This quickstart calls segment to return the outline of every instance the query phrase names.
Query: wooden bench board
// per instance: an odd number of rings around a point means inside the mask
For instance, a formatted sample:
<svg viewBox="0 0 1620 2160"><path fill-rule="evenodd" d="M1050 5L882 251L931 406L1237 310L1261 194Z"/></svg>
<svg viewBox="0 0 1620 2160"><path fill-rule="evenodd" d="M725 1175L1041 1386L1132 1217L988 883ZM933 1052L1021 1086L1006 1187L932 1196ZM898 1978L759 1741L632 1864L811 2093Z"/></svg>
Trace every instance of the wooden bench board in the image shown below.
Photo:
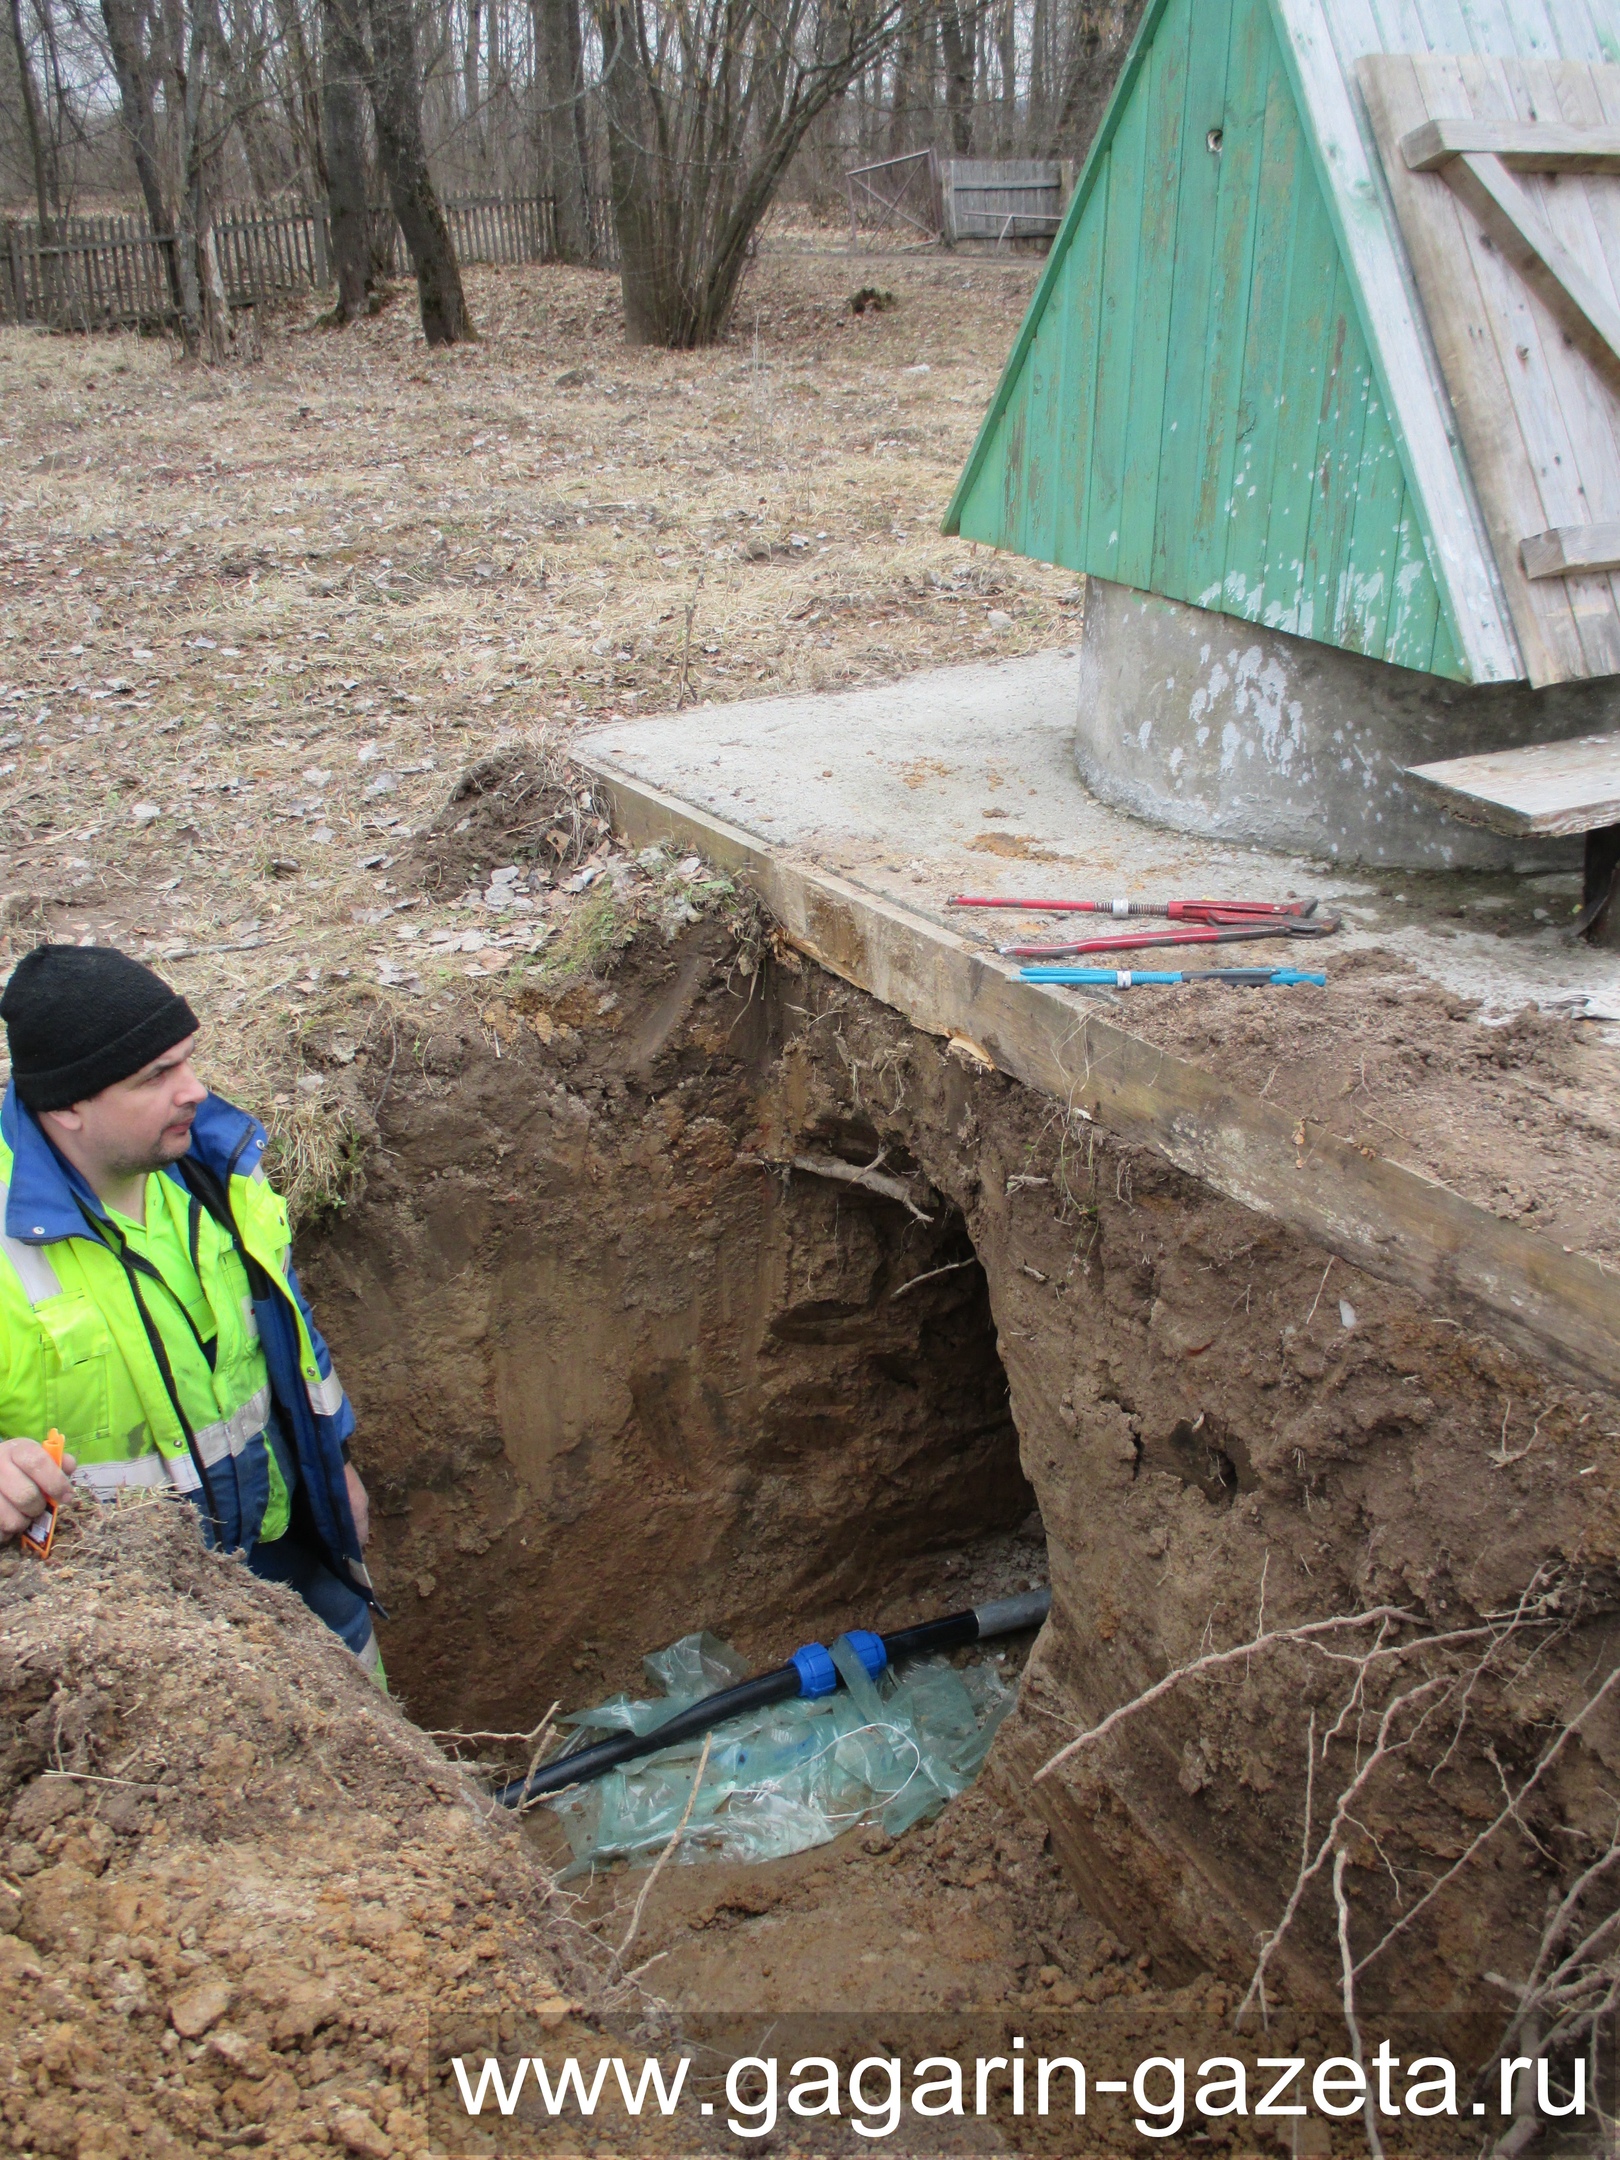
<svg viewBox="0 0 1620 2160"><path fill-rule="evenodd" d="M1549 744L1479 754L1407 768L1408 776L1437 794L1451 813L1463 820L1509 835L1573 835L1620 823L1620 733L1583 736Z"/></svg>

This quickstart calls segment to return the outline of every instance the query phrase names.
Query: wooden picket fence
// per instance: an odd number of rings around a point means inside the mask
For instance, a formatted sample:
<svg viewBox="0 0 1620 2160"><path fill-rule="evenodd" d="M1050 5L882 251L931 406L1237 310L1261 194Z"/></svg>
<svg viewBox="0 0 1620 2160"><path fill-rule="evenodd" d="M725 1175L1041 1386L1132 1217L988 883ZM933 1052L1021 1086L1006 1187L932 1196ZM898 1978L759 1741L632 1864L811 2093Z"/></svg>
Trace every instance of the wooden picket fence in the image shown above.
<svg viewBox="0 0 1620 2160"><path fill-rule="evenodd" d="M173 323L177 315L172 236L155 234L142 216L58 219L44 232L37 221L0 220L0 322L42 324L61 329L156 328ZM328 287L332 283L329 221L325 204L282 203L223 207L215 213L214 233L221 274L231 306L245 307ZM444 207L458 258L464 264L521 264L556 258L555 206L548 196L446 198ZM374 254L391 275L408 271L409 258L402 234L389 209L375 211ZM598 263L610 267L618 260L607 203L592 200L592 229Z"/></svg>

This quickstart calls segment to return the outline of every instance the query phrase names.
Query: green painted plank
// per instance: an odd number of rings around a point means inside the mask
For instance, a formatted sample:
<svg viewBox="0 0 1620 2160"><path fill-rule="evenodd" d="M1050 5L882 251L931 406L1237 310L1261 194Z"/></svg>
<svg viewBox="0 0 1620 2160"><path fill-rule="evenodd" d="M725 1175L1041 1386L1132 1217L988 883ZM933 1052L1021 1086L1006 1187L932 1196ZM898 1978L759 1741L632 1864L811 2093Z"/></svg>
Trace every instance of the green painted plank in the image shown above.
<svg viewBox="0 0 1620 2160"><path fill-rule="evenodd" d="M962 538L999 546L1003 517L1005 412L1003 413L984 452L973 496L964 509L959 528Z"/></svg>
<svg viewBox="0 0 1620 2160"><path fill-rule="evenodd" d="M1408 481L1404 489L1397 525L1391 605L1385 636L1385 658L1399 664L1444 674L1456 674L1455 648L1441 616L1440 597L1431 574L1418 507ZM1453 662L1449 667L1441 663L1448 652Z"/></svg>
<svg viewBox="0 0 1620 2160"><path fill-rule="evenodd" d="M1176 206L1165 395L1158 448L1151 579L1154 589L1186 599L1187 557L1198 514L1197 492L1210 365L1219 344L1215 267L1221 218L1223 154L1210 151L1209 136L1224 126L1235 18L1248 14L1254 0L1238 0L1236 5L1192 9L1185 92L1177 153L1181 174Z"/></svg>
<svg viewBox="0 0 1620 2160"><path fill-rule="evenodd" d="M1370 367L1347 275L1336 261L1327 325L1327 347L1323 359L1306 553L1306 587L1302 599L1301 626L1304 635L1339 644L1344 580L1347 575L1371 381Z"/></svg>
<svg viewBox="0 0 1620 2160"><path fill-rule="evenodd" d="M1470 683L1474 679L1468 665L1457 648L1446 611L1442 605L1440 594L1430 576L1426 581L1428 590L1434 594L1437 619L1430 657L1426 665L1428 673Z"/></svg>
<svg viewBox="0 0 1620 2160"><path fill-rule="evenodd" d="M1025 451L1031 404L1031 373L1027 357L1003 416L1001 448L1002 466L1002 501L996 528L996 546L1011 545L1010 535L1017 531L1019 507L1027 482Z"/></svg>
<svg viewBox="0 0 1620 2160"><path fill-rule="evenodd" d="M1449 654L1420 522L1266 0L1161 0L1154 35L1136 48L1135 91L1110 109L1108 145L1092 158L973 453L952 502L951 523L965 537L1370 653L1418 666ZM1224 130L1219 158L1206 147L1210 126Z"/></svg>
<svg viewBox="0 0 1620 2160"><path fill-rule="evenodd" d="M1322 0L1271 0L1283 58L1330 225L1354 289L1361 320L1392 307L1399 318L1408 319L1404 294L1377 289L1381 277L1400 287L1400 243L1380 202L1354 113L1349 86L1340 70L1322 15ZM1477 651L1491 680L1519 673L1512 632L1499 611L1486 559L1477 547L1451 453L1448 428L1437 431L1438 407L1389 374L1391 355L1381 340L1371 346L1376 378L1423 521L1424 545L1456 652ZM1425 505L1426 495L1457 554L1446 572ZM1418 367L1419 332L1413 322L1392 349ZM1473 625L1466 633L1457 610L1467 600Z"/></svg>
<svg viewBox="0 0 1620 2160"><path fill-rule="evenodd" d="M1261 618L1268 598L1265 579L1266 539L1275 482L1276 415L1282 391L1283 327L1288 315L1298 188L1313 182L1289 84L1274 64L1266 88L1252 269L1242 353L1230 481L1224 495L1228 504L1218 588L1206 603L1253 621ZM1214 579L1188 588L1201 597Z"/></svg>
<svg viewBox="0 0 1620 2160"><path fill-rule="evenodd" d="M1318 190L1308 169L1299 174L1291 241L1288 306L1280 328L1282 346L1275 405L1258 423L1273 430L1270 508L1260 565L1265 597L1260 619L1270 627L1301 633L1309 580L1307 553L1325 364L1330 354L1330 307L1338 262Z"/></svg>
<svg viewBox="0 0 1620 2160"><path fill-rule="evenodd" d="M1137 278L1134 282L1135 330L1117 566L1120 580L1139 589L1152 589L1154 527L1167 393L1173 294L1182 268L1176 254L1178 204L1183 180L1183 129L1188 98L1193 16L1192 0L1173 0L1159 26L1139 96L1147 114Z"/></svg>
<svg viewBox="0 0 1620 2160"><path fill-rule="evenodd" d="M1029 342L1035 335L1121 123L1133 102L1135 87L1161 18L1171 0L1149 0L1053 243L1045 267L943 521L942 530L948 534L958 530L958 518L973 489L981 460L990 447L1002 407L1010 393Z"/></svg>
<svg viewBox="0 0 1620 2160"><path fill-rule="evenodd" d="M1090 539L1091 467L1097 403L1096 355L1100 326L1107 196L1112 184L1111 171L1104 170L1094 199L1094 213L1087 218L1071 251L1062 364L1059 380L1060 426L1057 452L1060 476L1050 559L1079 570L1084 567Z"/></svg>
<svg viewBox="0 0 1620 2160"><path fill-rule="evenodd" d="M1058 454L1062 389L1061 365L1064 336L1072 303L1071 291L1074 255L1070 249L1050 303L1026 357L1023 372L1028 384L1023 451L1023 486L1020 499L1007 523L1007 545L1034 559L1051 560L1059 483Z"/></svg>
<svg viewBox="0 0 1620 2160"><path fill-rule="evenodd" d="M1397 551L1406 489L1403 469L1384 403L1373 385L1368 399L1353 515L1336 618L1335 642L1348 650L1364 652L1375 658L1386 658Z"/></svg>
<svg viewBox="0 0 1620 2160"><path fill-rule="evenodd" d="M1199 424L1192 448L1197 460L1190 488L1180 491L1187 522L1165 546L1166 565L1177 557L1178 596L1204 606L1221 605L1227 548L1231 532L1232 477L1239 444L1251 297L1256 289L1256 249L1265 190L1264 152L1271 87L1277 73L1276 45L1265 0L1238 0L1232 11L1230 44L1222 96L1222 146L1217 160L1219 192L1213 238L1209 324L1201 372Z"/></svg>
<svg viewBox="0 0 1620 2160"><path fill-rule="evenodd" d="M1113 579L1118 576L1136 316L1138 253L1145 145L1146 99L1135 99L1124 115L1112 148L1110 181L1106 195L1099 337L1095 360L1096 414L1087 487L1089 533L1085 569Z"/></svg>
<svg viewBox="0 0 1620 2160"><path fill-rule="evenodd" d="M969 516L964 517L961 527L962 537L997 547L1002 545L1005 530L1006 460L1012 412L1004 411L999 420L993 441L985 459Z"/></svg>

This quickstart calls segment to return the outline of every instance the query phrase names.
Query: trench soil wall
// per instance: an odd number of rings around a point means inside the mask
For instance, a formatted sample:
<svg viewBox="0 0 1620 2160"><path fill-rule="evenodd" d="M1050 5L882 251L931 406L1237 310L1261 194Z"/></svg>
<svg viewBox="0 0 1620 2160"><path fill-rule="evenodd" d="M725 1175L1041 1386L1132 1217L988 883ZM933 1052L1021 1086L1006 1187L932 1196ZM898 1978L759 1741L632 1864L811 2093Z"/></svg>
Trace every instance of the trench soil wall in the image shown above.
<svg viewBox="0 0 1620 2160"><path fill-rule="evenodd" d="M484 1024L425 1043L420 1074L390 1089L366 1194L303 1258L361 1421L360 1458L379 1500L378 1577L397 1614L387 1653L414 1711L433 1725L531 1726L554 1696L568 1706L634 1680L640 1653L702 1623L773 1659L810 1633L916 1617L936 1553L1041 1509L1055 1605L991 1767L1006 1799L1043 1817L1070 1878L1097 1919L1177 1973L1247 1974L1298 1867L1309 1755L1316 1823L1371 1755L1391 1692L1440 1668L1401 1657L1367 1670L1283 1648L1179 1689L1041 1782L1035 1775L1060 1743L1186 1662L1260 1632L1390 1604L1432 1632L1470 1630L1473 1679L1418 1696L1354 1807L1359 1833L1344 1881L1357 1949L1403 1929L1362 1981L1365 2002L1479 2010L1478 1973L1525 1967L1554 1888L1606 1828L1620 1739L1609 1697L1570 1723L1613 1664L1620 1409L1309 1247L1067 1109L980 1067L784 949L740 949L712 922L666 946L640 940L610 980L486 1012ZM1333 1913L1325 1874L1309 1888L1278 1971L1315 1992L1337 1979ZM1503 1795L1547 1756L1522 1820L1492 1834L1454 1887L1402 1918L1495 1820ZM776 1165L811 1156L857 1168L878 1158L907 1200Z"/></svg>
<svg viewBox="0 0 1620 2160"><path fill-rule="evenodd" d="M799 1024L711 925L672 948L638 949L608 989L595 984L542 1013L545 1044L521 1015L429 1040L416 1083L390 1093L364 1199L308 1256L310 1284L363 1420L362 1459L373 1489L379 1568L394 1618L385 1655L415 1714L434 1727L530 1728L555 1696L568 1708L640 1681L641 1656L700 1625L775 1663L808 1637L912 1605L930 1579L929 1555L1019 1524L1032 1513L984 1281L957 1209L944 1204L925 1222L901 1202L827 1178L759 1167L779 1114L784 1028ZM863 1116L833 1111L811 1137L823 1159L878 1151Z"/></svg>

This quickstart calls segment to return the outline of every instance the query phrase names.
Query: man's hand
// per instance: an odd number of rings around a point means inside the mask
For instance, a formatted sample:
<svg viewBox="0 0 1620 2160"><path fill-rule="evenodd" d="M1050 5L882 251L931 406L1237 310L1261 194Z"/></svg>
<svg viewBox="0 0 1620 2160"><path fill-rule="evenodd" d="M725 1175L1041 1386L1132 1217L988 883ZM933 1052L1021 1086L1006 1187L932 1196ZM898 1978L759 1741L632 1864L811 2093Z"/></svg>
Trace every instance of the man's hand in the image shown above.
<svg viewBox="0 0 1620 2160"><path fill-rule="evenodd" d="M68 1474L77 1464L72 1454L65 1454L59 1469L42 1446L32 1439L20 1438L0 1441L0 1542L13 1539L29 1528L52 1501L62 1502L71 1491Z"/></svg>
<svg viewBox="0 0 1620 2160"><path fill-rule="evenodd" d="M363 1550L369 1541L369 1501L364 1485L352 1464L345 1464L345 1473L348 1497L359 1543Z"/></svg>

